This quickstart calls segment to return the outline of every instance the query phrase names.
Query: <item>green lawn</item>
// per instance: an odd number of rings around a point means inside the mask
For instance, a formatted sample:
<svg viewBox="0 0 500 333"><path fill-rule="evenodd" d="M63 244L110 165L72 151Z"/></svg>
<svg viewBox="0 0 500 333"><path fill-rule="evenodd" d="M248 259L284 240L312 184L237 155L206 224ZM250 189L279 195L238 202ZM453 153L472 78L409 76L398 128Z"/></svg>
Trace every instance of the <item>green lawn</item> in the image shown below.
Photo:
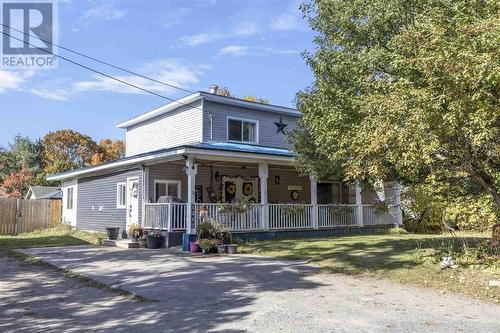
<svg viewBox="0 0 500 333"><path fill-rule="evenodd" d="M98 245L106 236L102 233L93 233L76 230L63 226L61 227L26 233L15 236L6 236L0 235L0 249L26 248L37 247L73 246L78 245L87 245L91 244Z"/></svg>
<svg viewBox="0 0 500 333"><path fill-rule="evenodd" d="M407 234L405 235L367 235L343 236L328 238L256 242L244 244L241 252L291 259L306 260L321 267L328 272L350 274L360 274L390 279L402 283L407 283L437 288L442 292L462 293L483 299L490 299L496 302L500 302L500 287L488 287L488 281L492 279L500 280L500 263L498 250L495 254L490 251L478 251L478 244L482 244L482 248L488 249L486 242L489 235L467 234L461 234L459 239L444 235L423 235ZM451 253L458 264L458 268L442 270L439 266L439 258L446 253ZM470 250L465 254L460 250L464 241L468 244Z"/></svg>

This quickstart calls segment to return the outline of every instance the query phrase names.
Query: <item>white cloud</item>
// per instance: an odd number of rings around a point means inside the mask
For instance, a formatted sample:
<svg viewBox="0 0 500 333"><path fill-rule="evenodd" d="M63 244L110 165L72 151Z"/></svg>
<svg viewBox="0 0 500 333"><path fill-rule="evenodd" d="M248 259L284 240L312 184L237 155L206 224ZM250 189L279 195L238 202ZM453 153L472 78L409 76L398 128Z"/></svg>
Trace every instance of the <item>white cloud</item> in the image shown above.
<svg viewBox="0 0 500 333"><path fill-rule="evenodd" d="M208 43L216 40L232 38L239 37L246 37L255 35L261 32L260 28L256 23L252 22L240 22L227 32L221 32L217 30L191 35L184 36L179 39L184 43L189 46L195 46Z"/></svg>
<svg viewBox="0 0 500 333"><path fill-rule="evenodd" d="M126 11L122 9L115 8L113 2L106 2L96 7L94 7L84 12L81 19L88 20L116 20L121 18L125 15Z"/></svg>
<svg viewBox="0 0 500 333"><path fill-rule="evenodd" d="M260 30L257 24L253 22L242 22L235 26L232 31L232 34L229 35L230 37L235 36L249 36L254 35L260 32Z"/></svg>
<svg viewBox="0 0 500 333"><path fill-rule="evenodd" d="M299 51L290 49L278 49L267 47L254 47L238 45L231 45L221 49L219 52L219 55L243 56L248 55L265 55L274 54L291 55L295 55L299 54Z"/></svg>
<svg viewBox="0 0 500 333"><path fill-rule="evenodd" d="M295 2L290 8L282 14L277 17L273 18L272 22L270 24L271 29L275 31L286 31L299 30L303 30L307 29L306 22L303 20L301 11L299 10L300 2Z"/></svg>
<svg viewBox="0 0 500 333"><path fill-rule="evenodd" d="M140 73L166 83L180 87L186 88L199 82L199 76L203 74L203 67L200 66L191 68L181 64L177 61L168 59L145 64L136 70ZM107 91L111 92L133 94L142 93L141 91L109 78L103 77L98 75L94 75L92 80L77 82L72 85L75 92L92 91ZM137 86L162 94L172 94L180 91L177 89L136 76L129 75L114 77Z"/></svg>
<svg viewBox="0 0 500 333"><path fill-rule="evenodd" d="M183 20L187 14L191 12L191 8L176 8L178 9L173 9L165 13L163 13L160 19L160 26L164 28L169 28L176 25L180 24Z"/></svg>
<svg viewBox="0 0 500 333"><path fill-rule="evenodd" d="M219 53L222 55L235 55L239 56L248 54L248 49L249 51L250 47L238 45L230 45L232 46L228 46L221 49Z"/></svg>
<svg viewBox="0 0 500 333"><path fill-rule="evenodd" d="M74 92L70 89L71 85L71 80L68 78L61 78L56 80L46 81L41 83L30 88L29 91L35 95L43 98L56 100L59 101L64 101L69 100L73 93Z"/></svg>
<svg viewBox="0 0 500 333"><path fill-rule="evenodd" d="M8 90L17 90L21 89L22 85L26 80L34 75L34 71L26 71L22 70L14 71L0 71L0 93L6 92Z"/></svg>
<svg viewBox="0 0 500 333"><path fill-rule="evenodd" d="M180 38L183 43L188 45L190 46L194 46L204 44L220 38L222 36L218 33L214 32L210 33L201 33L193 35L184 36Z"/></svg>
<svg viewBox="0 0 500 333"><path fill-rule="evenodd" d="M101 91L130 94L137 94L146 93L109 78L98 75L93 75L89 80L74 82L68 77L44 81L37 83L28 85L28 79L34 75L36 71L0 71L0 93L11 91L23 91L46 99L50 99L60 101L67 101L79 93L91 91ZM170 59L166 59L147 63L133 70L144 75L169 84L186 89L199 83L199 78L206 71L211 69L211 65L203 64L192 66L185 65L176 60ZM145 89L164 95L171 95L179 93L179 89L167 86L138 76L130 75L115 76L116 78Z"/></svg>

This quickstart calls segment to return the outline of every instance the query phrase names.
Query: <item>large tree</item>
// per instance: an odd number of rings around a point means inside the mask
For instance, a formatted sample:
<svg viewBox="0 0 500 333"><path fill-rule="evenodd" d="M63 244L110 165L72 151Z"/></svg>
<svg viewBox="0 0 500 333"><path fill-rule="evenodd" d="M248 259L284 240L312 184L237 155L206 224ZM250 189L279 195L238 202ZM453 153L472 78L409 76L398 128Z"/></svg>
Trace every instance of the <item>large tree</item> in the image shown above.
<svg viewBox="0 0 500 333"><path fill-rule="evenodd" d="M44 152L44 163L45 167L44 171L48 174L61 172L73 169L87 166L92 164L92 156L98 152L98 145L88 136L72 130L60 130L55 132L51 132L44 136L43 140Z"/></svg>
<svg viewBox="0 0 500 333"><path fill-rule="evenodd" d="M21 136L19 134L15 136L12 144L10 144L9 149L10 153L14 159L18 170L25 168L30 170L35 173L39 172L43 167L42 162L43 156L43 148L41 140L36 140L32 141L30 138Z"/></svg>
<svg viewBox="0 0 500 333"><path fill-rule="evenodd" d="M99 143L98 148L98 152L93 155L91 160L92 165L96 165L104 162L118 159L123 157L125 153L125 143L121 140L117 140L113 141L109 139L102 139Z"/></svg>
<svg viewBox="0 0 500 333"><path fill-rule="evenodd" d="M293 136L298 157L296 163L304 172L331 173L346 180L363 179L371 180L392 178L409 185L436 182L455 184L473 181L492 197L498 209L500 205L500 51L500 35L499 2L495 0L350 0L316 0L302 6L312 28L319 34L314 38L318 48L312 53L306 53L305 57L315 76L315 81L311 87L298 94L298 107L304 115Z"/></svg>

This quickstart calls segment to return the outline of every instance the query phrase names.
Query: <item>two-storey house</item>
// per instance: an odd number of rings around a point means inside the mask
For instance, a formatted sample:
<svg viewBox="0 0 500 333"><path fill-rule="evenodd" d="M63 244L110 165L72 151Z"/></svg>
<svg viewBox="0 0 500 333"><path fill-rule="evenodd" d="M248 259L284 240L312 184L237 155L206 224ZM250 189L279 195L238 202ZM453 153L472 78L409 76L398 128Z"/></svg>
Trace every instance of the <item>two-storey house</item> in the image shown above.
<svg viewBox="0 0 500 333"><path fill-rule="evenodd" d="M398 191L386 186L377 191L332 180L300 175L291 165L293 156L287 135L293 129L300 114L297 110L281 106L258 103L217 95L215 86L211 86L211 92L198 92L116 125L125 130L126 144L126 156L118 160L50 176L49 180L62 181L64 222L81 229L102 231L106 226L120 226L124 231L127 225L139 223L146 227L162 229L172 235L171 240L180 238L182 233L193 234L202 213L235 232L249 234L257 238L307 231L310 235L323 235L341 228L383 224L397 224L401 222ZM245 200L251 202L250 208L243 212L229 213L225 210L221 211L221 204L233 204Z"/></svg>

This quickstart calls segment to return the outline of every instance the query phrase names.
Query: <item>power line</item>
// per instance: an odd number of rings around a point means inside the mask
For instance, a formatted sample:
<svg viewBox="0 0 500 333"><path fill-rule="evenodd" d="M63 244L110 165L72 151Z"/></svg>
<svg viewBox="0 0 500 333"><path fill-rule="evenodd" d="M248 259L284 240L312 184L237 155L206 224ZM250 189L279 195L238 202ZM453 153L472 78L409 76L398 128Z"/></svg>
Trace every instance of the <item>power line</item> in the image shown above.
<svg viewBox="0 0 500 333"><path fill-rule="evenodd" d="M163 85L190 93L195 93L193 91L176 86L147 76L139 73L137 73L119 66L114 65L108 62L103 61L91 56L89 56L80 52L76 51L70 49L43 39L32 35L17 29L13 28L6 24L0 23L3 26L7 28L23 34L30 37L36 38L44 42L44 43L52 45L64 50L80 56L114 68L128 73L137 76L144 78ZM10 36L14 38L16 37Z"/></svg>
<svg viewBox="0 0 500 333"><path fill-rule="evenodd" d="M22 40L7 33L2 30L2 34L6 35L14 39L22 42L28 45L38 49L49 54L53 56L64 60L78 66L93 72L111 79L134 88L142 91L156 96L185 106L189 106L189 104L183 103L178 101L147 89L138 86L121 79L117 78L113 76L94 69L85 65L79 63L75 61L60 55L56 55L44 49L31 44L31 43ZM201 108L194 106L191 107L196 108L202 110Z"/></svg>

